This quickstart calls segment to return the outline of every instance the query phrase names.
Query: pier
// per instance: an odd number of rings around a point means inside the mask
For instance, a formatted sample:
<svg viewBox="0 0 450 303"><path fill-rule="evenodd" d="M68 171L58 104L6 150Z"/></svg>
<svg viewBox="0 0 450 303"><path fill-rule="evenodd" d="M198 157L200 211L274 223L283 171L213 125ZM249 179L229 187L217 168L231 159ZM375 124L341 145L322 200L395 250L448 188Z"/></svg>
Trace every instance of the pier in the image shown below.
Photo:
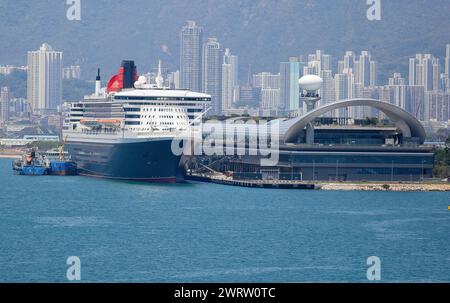
<svg viewBox="0 0 450 303"><path fill-rule="evenodd" d="M298 181L272 180L234 180L233 178L220 174L192 174L184 176L187 181L192 181L210 183L214 183L224 185L245 187L252 188L280 189L287 189L310 190L317 190L321 189L321 185L306 182Z"/></svg>

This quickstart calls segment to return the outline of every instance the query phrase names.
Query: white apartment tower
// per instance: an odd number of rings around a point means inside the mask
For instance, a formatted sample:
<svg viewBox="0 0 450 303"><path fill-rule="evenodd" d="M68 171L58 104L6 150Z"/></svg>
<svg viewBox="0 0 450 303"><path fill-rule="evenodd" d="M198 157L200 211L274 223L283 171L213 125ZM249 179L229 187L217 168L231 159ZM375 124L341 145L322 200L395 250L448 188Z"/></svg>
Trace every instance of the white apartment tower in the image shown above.
<svg viewBox="0 0 450 303"><path fill-rule="evenodd" d="M415 58L411 58L409 62L409 85L413 85L424 86L425 91L433 91L438 89L439 87L440 74L439 73L439 59L434 57L430 54L417 54Z"/></svg>
<svg viewBox="0 0 450 303"><path fill-rule="evenodd" d="M446 49L445 66L445 73L449 79L450 77L450 44L448 44L446 45Z"/></svg>
<svg viewBox="0 0 450 303"><path fill-rule="evenodd" d="M55 111L62 102L62 64L63 54L62 52L54 51L51 46L46 43L44 43L38 51L32 51L28 52L28 67L27 92L28 100L34 112L43 113Z"/></svg>
<svg viewBox="0 0 450 303"><path fill-rule="evenodd" d="M209 38L207 42L204 44L203 51L203 57L202 84L202 91L207 94L211 95L211 103L213 114L220 115L222 111L222 95L221 91L222 83L221 77L222 79L221 50L221 46L216 38Z"/></svg>
<svg viewBox="0 0 450 303"><path fill-rule="evenodd" d="M370 52L366 51L362 51L358 61L355 65L355 83L361 83L365 87L372 87L376 86L377 73L376 66L376 61L372 60Z"/></svg>
<svg viewBox="0 0 450 303"><path fill-rule="evenodd" d="M195 21L187 21L187 23L181 30L180 42L181 46L180 61L180 84L182 88L189 89L196 92L200 92L202 85L201 83L202 77L201 73L202 69L202 44L203 28L198 26Z"/></svg>
<svg viewBox="0 0 450 303"><path fill-rule="evenodd" d="M9 115L10 97L9 88L7 87L1 87L0 92L0 124L6 123L9 119Z"/></svg>
<svg viewBox="0 0 450 303"><path fill-rule="evenodd" d="M233 108L234 98L236 88L238 84L238 56L232 55L230 49L226 48L223 58L222 71L222 110L228 110Z"/></svg>

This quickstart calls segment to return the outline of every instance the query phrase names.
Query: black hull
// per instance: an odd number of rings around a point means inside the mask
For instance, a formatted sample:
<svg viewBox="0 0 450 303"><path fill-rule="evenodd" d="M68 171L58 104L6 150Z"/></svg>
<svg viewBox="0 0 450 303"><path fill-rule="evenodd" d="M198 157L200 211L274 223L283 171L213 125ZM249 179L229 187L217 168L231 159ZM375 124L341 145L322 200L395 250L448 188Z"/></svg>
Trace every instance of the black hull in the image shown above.
<svg viewBox="0 0 450 303"><path fill-rule="evenodd" d="M177 156L172 153L171 148L172 140L171 139L159 140L145 141L133 143L107 143L67 142L67 148L69 153L78 166L78 171L80 175L119 180L123 180L145 182L156 182L171 183L182 181L182 175L179 166L181 156Z"/></svg>

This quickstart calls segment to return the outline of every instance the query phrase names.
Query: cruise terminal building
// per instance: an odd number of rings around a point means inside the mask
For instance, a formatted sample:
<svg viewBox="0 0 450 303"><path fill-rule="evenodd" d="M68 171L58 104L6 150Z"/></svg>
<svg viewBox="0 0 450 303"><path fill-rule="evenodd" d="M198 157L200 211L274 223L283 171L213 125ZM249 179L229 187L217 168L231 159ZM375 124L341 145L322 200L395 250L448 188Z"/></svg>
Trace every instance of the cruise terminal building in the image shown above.
<svg viewBox="0 0 450 303"><path fill-rule="evenodd" d="M277 122L280 128L279 139L279 160L277 165L268 167L261 166L261 156L244 155L240 156L226 156L211 158L199 158L193 161L200 161L204 167L217 171L232 174L235 180L292 180L315 181L360 181L403 182L421 181L432 177L434 164L434 154L431 148L424 145L426 135L423 126L414 116L397 106L377 100L360 98L344 100L328 104L315 108L315 102L321 99L314 93L308 92L302 95L303 100L308 106L307 113L298 117L273 120L269 123ZM383 113L389 122L385 124L375 123L368 123L364 120L329 117L333 112L355 106L364 106Z"/></svg>

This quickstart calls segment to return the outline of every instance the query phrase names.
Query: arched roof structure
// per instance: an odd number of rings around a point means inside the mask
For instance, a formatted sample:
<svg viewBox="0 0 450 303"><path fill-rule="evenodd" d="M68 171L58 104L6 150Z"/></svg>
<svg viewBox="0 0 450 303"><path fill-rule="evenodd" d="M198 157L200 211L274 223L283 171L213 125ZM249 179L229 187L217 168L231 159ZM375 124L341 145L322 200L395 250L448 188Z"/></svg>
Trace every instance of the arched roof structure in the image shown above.
<svg viewBox="0 0 450 303"><path fill-rule="evenodd" d="M308 124L324 114L333 110L347 107L362 106L368 106L379 110L385 114L400 130L405 138L419 138L420 144L424 143L426 136L425 130L421 123L412 115L401 108L392 104L372 99L356 98L358 99L348 99L324 105L307 113L303 116L285 121L282 124L281 134L284 135L284 139L286 143L295 143L300 134Z"/></svg>

